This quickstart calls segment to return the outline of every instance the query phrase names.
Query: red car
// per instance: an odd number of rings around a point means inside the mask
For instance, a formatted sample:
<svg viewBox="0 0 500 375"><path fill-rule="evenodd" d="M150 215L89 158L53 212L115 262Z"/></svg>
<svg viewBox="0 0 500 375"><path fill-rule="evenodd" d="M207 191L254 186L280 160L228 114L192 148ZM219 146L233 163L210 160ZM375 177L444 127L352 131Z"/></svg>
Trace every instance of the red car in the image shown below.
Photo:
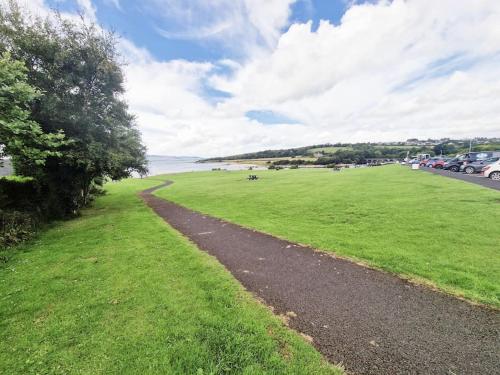
<svg viewBox="0 0 500 375"><path fill-rule="evenodd" d="M431 159L423 159L425 160L421 160L419 164L420 167L425 167L430 160Z"/></svg>
<svg viewBox="0 0 500 375"><path fill-rule="evenodd" d="M432 168L441 169L443 169L446 162L450 160L451 159L439 159L441 160L434 161L431 165Z"/></svg>

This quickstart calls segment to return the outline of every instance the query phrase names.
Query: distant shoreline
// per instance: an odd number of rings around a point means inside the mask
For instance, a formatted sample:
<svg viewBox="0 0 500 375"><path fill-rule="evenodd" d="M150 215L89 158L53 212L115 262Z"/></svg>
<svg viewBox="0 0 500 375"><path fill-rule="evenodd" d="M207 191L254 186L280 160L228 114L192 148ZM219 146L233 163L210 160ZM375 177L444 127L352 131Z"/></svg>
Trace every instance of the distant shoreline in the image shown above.
<svg viewBox="0 0 500 375"><path fill-rule="evenodd" d="M164 174L168 174L203 171L210 171L215 169L238 170L245 170L251 167L259 167L254 163L236 163L228 161L224 161L220 162L212 161L198 162L201 160L196 157L185 157L150 155L148 157L148 165L149 171L148 176L152 176Z"/></svg>

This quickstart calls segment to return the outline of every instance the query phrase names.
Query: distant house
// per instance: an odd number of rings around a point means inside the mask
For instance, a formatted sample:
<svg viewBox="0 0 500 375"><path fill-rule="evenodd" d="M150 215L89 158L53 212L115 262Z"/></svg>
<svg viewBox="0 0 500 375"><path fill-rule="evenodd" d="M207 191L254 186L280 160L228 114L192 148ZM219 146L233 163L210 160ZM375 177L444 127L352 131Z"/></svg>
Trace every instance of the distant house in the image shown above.
<svg viewBox="0 0 500 375"><path fill-rule="evenodd" d="M4 159L2 162L3 165L4 166L0 165L0 177L7 176L13 174L13 170L11 162L9 159Z"/></svg>

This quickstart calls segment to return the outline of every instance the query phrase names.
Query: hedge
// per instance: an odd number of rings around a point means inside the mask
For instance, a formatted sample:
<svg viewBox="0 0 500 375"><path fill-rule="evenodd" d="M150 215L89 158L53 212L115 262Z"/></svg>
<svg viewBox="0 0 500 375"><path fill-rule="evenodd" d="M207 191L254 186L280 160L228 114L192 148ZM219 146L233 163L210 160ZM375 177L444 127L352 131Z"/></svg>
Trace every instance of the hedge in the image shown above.
<svg viewBox="0 0 500 375"><path fill-rule="evenodd" d="M34 179L16 176L0 177L0 248L7 248L31 237L35 232L41 217L42 205L43 200L37 184Z"/></svg>

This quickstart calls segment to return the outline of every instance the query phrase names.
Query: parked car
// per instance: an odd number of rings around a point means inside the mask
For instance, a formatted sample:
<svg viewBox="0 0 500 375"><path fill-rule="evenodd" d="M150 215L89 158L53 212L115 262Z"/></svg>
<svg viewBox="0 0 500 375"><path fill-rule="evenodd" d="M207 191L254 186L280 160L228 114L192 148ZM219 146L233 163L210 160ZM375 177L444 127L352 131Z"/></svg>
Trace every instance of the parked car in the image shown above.
<svg viewBox="0 0 500 375"><path fill-rule="evenodd" d="M500 151L483 151L479 152L472 152L464 154L464 161L471 162L473 162L479 160L484 160L490 158L496 157L500 157Z"/></svg>
<svg viewBox="0 0 500 375"><path fill-rule="evenodd" d="M436 163L438 161L443 159L443 157L441 156L435 156L435 157L425 160L425 165L423 165L424 167L433 168L435 162ZM421 167L423 163L420 163Z"/></svg>
<svg viewBox="0 0 500 375"><path fill-rule="evenodd" d="M424 165L427 167L433 167L434 163L435 163L440 160L442 160L442 157L434 157L429 159L428 159L426 164Z"/></svg>
<svg viewBox="0 0 500 375"><path fill-rule="evenodd" d="M463 156L460 167L461 170L465 170L466 166L472 163L476 163L488 159L496 157L500 157L500 151L485 151L481 152L473 152L465 154Z"/></svg>
<svg viewBox="0 0 500 375"><path fill-rule="evenodd" d="M443 158L445 159L441 159L434 162L431 166L436 169L443 169L445 164L451 160L450 158Z"/></svg>
<svg viewBox="0 0 500 375"><path fill-rule="evenodd" d="M460 169L461 164L462 166L463 161L464 160L459 157L458 157L451 159L443 164L443 169L448 170L455 172L458 172Z"/></svg>
<svg viewBox="0 0 500 375"><path fill-rule="evenodd" d="M444 166L443 168L451 171L456 172L460 171L460 167L464 164L467 164L495 157L500 157L500 151L483 151L481 152L472 152L460 155L453 159Z"/></svg>
<svg viewBox="0 0 500 375"><path fill-rule="evenodd" d="M462 171L468 174L472 174L481 172L482 168L499 160L500 160L500 157L493 157L495 158L490 158L483 160L476 160L478 161L467 163L469 162L464 162L460 167L460 171Z"/></svg>
<svg viewBox="0 0 500 375"><path fill-rule="evenodd" d="M417 154L414 158L420 161L426 160L431 158L430 154Z"/></svg>
<svg viewBox="0 0 500 375"><path fill-rule="evenodd" d="M425 167L427 163L428 163L430 159L424 159L420 161L419 166L421 167Z"/></svg>
<svg viewBox="0 0 500 375"><path fill-rule="evenodd" d="M482 173L484 176L496 181L500 181L500 160L486 166L482 168Z"/></svg>

